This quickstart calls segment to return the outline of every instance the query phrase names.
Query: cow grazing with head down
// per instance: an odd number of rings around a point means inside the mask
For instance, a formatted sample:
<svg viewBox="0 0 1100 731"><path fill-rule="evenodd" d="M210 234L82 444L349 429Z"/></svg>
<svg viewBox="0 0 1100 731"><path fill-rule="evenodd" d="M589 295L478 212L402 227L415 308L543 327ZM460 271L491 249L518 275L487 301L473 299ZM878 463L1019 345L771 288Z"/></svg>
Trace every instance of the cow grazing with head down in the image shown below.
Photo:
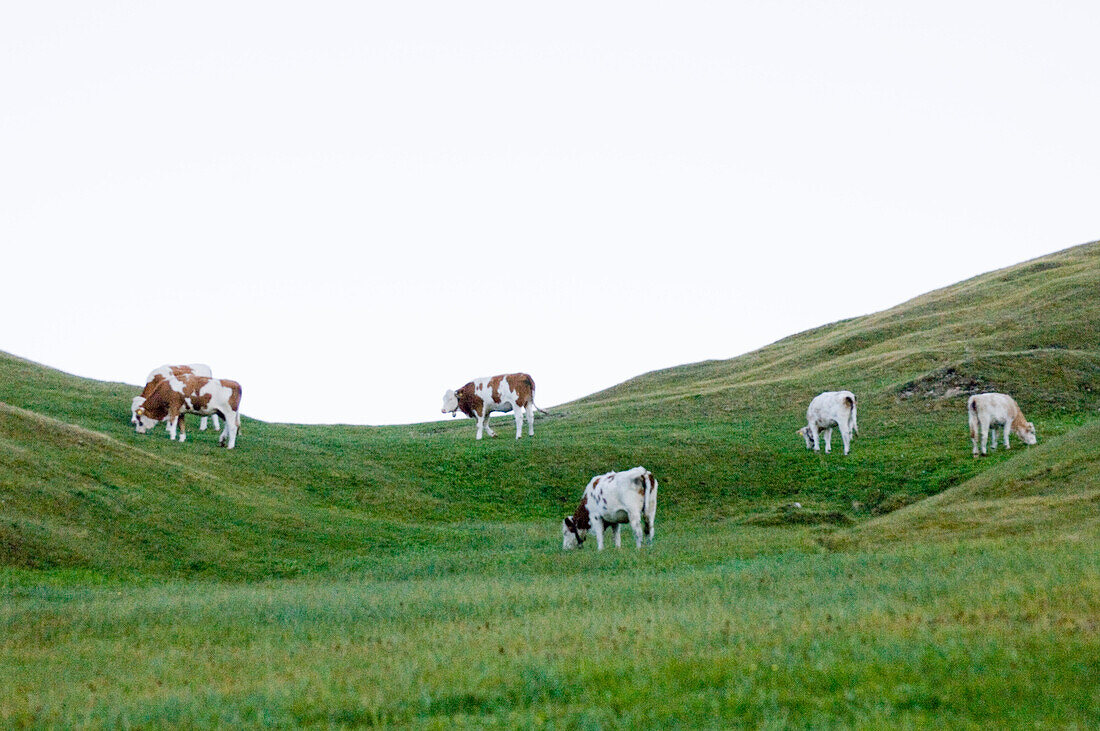
<svg viewBox="0 0 1100 731"><path fill-rule="evenodd" d="M981 455L987 454L987 443L990 432L998 427L1002 428L1004 448L1009 449L1009 433L1014 433L1028 445L1036 445L1037 439L1034 424L1026 420L1018 405L1011 396L1000 393L985 393L971 396L968 400L968 422L974 458L979 456L979 436ZM996 449L996 435L994 430L992 448Z"/></svg>
<svg viewBox="0 0 1100 731"><path fill-rule="evenodd" d="M624 472L610 472L594 477L585 488L581 502L574 514L565 518L562 524L563 549L567 550L581 547L588 533L595 532L598 550L604 550L604 530L611 526L616 548L621 547L621 525L629 522L638 549L642 546L643 534L648 544L652 544L654 537L656 504L658 483L651 472L640 466Z"/></svg>
<svg viewBox="0 0 1100 731"><path fill-rule="evenodd" d="M191 375L212 378L212 371L208 365L197 363L186 365L173 365L165 364L155 369L148 374L142 394L132 399L131 414L131 423L136 425L137 421L136 414L137 409L143 405L144 401L153 391L160 381L172 377L181 378L186 375ZM203 416L200 420L200 430L207 430L209 416ZM215 429L220 429L219 418L215 413L213 420ZM182 416L180 425L182 428Z"/></svg>
<svg viewBox="0 0 1100 731"><path fill-rule="evenodd" d="M461 411L467 416L477 418L477 440L482 439L483 431L491 437L497 436L488 423L490 413L515 411L516 439L521 438L524 413L527 421L529 435L533 436L535 385L531 376L524 372L475 379L457 390L447 390L444 395L442 413L451 413L453 417L457 411Z"/></svg>
<svg viewBox="0 0 1100 731"><path fill-rule="evenodd" d="M798 430L799 435L803 437L807 449L820 450L820 434L824 436L825 454L831 451L831 437L833 428L838 428L841 434L844 454L848 455L852 437L858 434L856 396L850 391L832 391L824 392L813 398L807 410L807 425Z"/></svg>
<svg viewBox="0 0 1100 731"><path fill-rule="evenodd" d="M135 413L137 433L144 433L152 428L160 421L167 421L169 439L177 439L177 425L183 414L190 413L206 416L217 414L222 417L224 428L219 437L219 445L223 445L230 449L234 448L240 425L240 415L239 410L242 390L240 384L231 380L186 375L181 378L170 377L159 382ZM185 432L181 431L179 439L185 441Z"/></svg>

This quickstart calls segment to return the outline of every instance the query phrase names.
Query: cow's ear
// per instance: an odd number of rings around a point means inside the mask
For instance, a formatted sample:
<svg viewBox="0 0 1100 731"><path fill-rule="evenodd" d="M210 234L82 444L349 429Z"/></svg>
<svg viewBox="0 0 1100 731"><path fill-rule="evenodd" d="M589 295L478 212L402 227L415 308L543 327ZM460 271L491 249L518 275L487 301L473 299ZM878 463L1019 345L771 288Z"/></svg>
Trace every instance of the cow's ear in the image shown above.
<svg viewBox="0 0 1100 731"><path fill-rule="evenodd" d="M145 408L143 407L139 407L136 412L136 415L140 417L145 415Z"/></svg>
<svg viewBox="0 0 1100 731"><path fill-rule="evenodd" d="M574 526L573 520L571 516L567 516L566 518L565 516L564 522L571 530Z"/></svg>

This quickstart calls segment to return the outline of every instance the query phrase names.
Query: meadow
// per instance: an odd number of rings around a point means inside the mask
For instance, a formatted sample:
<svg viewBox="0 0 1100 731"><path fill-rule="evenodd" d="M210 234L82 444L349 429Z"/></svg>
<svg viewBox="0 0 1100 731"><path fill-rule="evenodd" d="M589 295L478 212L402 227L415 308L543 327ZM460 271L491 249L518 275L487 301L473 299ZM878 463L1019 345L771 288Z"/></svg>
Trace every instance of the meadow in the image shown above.
<svg viewBox="0 0 1100 731"><path fill-rule="evenodd" d="M133 433L127 416L135 385L89 381L0 353L0 723L7 726L348 726L564 728L715 727L1088 727L1100 724L1100 413L1100 245L1088 244L939 290L886 311L801 333L745 356L648 373L538 418L535 438L513 441L504 416L498 439L474 442L471 419L392 427L308 426L245 421L236 450L218 449L215 435L194 431L184 445ZM656 545L649 549L560 551L560 524L592 474L641 464L659 479ZM1039 429L1039 445L970 458L965 397L981 389L1012 392ZM808 453L795 433L814 392L843 386L859 394L860 434L849 457Z"/></svg>

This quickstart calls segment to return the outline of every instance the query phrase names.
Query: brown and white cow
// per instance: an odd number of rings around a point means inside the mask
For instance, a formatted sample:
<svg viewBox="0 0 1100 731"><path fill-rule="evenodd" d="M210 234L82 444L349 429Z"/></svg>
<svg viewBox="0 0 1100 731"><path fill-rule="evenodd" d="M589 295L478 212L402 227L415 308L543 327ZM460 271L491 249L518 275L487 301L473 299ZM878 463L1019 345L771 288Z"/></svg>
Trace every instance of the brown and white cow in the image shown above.
<svg viewBox="0 0 1100 731"><path fill-rule="evenodd" d="M807 410L807 425L798 430L799 435L803 437L807 449L820 450L820 435L824 436L825 453L829 453L831 449L832 428L839 428L843 444L843 454L848 455L852 437L858 433L856 396L849 390L823 392L812 399Z"/></svg>
<svg viewBox="0 0 1100 731"><path fill-rule="evenodd" d="M979 457L979 435L981 455L987 455L987 446L990 430L998 427L1002 428L1004 448L1009 449L1009 433L1013 432L1028 445L1036 445L1037 439L1034 424L1026 420L1020 408L1011 396L1000 393L985 393L972 395L968 400L968 420L973 456ZM994 450L996 446L996 434L994 433Z"/></svg>
<svg viewBox="0 0 1100 731"><path fill-rule="evenodd" d="M595 531L598 551L604 549L604 530L611 526L616 548L621 547L621 525L629 522L637 547L641 548L644 534L647 543L652 544L654 538L656 505L658 482L646 468L640 466L624 472L610 472L594 477L585 488L581 502L575 513L562 521L563 550L567 550L581 547L588 533Z"/></svg>
<svg viewBox="0 0 1100 731"><path fill-rule="evenodd" d="M483 431L491 437L497 436L488 423L490 412L515 411L516 439L521 439L523 419L525 413L529 434L533 436L535 385L531 376L525 373L513 373L477 379L467 383L458 390L447 390L444 395L442 413L451 413L453 417L457 411L462 411L466 416L477 418L477 440L482 439Z"/></svg>
<svg viewBox="0 0 1100 731"><path fill-rule="evenodd" d="M142 394L132 399L131 414L131 423L137 425L136 411L160 381L172 376L179 378L185 375L192 375L212 378L212 371L208 365L197 363L186 365L173 365L165 364L155 369L148 374ZM203 416L200 420L200 430L207 430L209 417ZM216 414L212 416L215 430L220 428L219 418ZM180 425L182 428L182 416Z"/></svg>
<svg viewBox="0 0 1100 731"><path fill-rule="evenodd" d="M186 375L181 378L170 377L159 382L135 413L137 433L144 433L152 428L160 421L167 421L169 439L177 439L177 423L184 413L192 413L206 416L217 414L222 417L224 428L219 437L219 445L223 445L230 449L234 448L237 435L240 428L240 415L239 410L242 390L240 384L231 380ZM185 432L180 432L180 442L185 440Z"/></svg>

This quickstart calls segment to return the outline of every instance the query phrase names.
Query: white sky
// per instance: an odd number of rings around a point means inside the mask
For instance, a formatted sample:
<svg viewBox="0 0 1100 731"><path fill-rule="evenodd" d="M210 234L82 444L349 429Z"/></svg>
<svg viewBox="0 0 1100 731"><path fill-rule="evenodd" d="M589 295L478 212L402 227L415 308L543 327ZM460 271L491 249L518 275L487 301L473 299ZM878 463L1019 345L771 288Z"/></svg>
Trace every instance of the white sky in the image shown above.
<svg viewBox="0 0 1100 731"><path fill-rule="evenodd" d="M678 2L454 2L10 2L0 14L0 349L80 375L136 383L160 363L201 361L244 386L243 412L265 420L380 424L438 419L442 393L478 376L524 369L534 375L542 407L565 402L656 368L737 355L812 326L878 310L981 272L1100 238L1100 62L1096 57L1100 4L1092 2Z"/></svg>

